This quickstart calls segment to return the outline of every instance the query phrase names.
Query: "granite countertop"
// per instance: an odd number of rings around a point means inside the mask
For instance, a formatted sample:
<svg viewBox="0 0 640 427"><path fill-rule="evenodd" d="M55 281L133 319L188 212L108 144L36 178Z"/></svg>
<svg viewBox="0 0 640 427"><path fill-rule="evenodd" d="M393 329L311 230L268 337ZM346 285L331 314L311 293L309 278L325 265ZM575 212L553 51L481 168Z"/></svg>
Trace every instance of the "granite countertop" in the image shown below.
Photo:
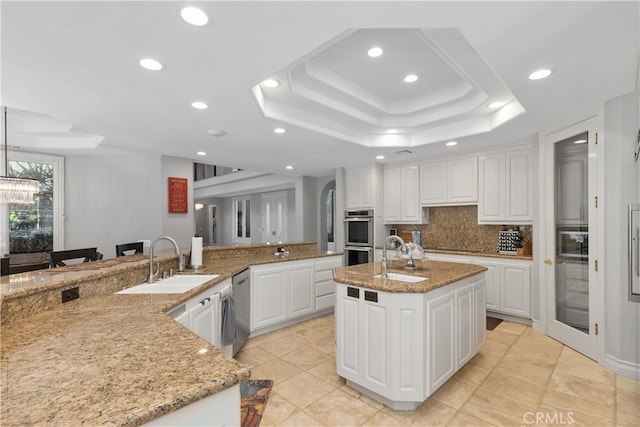
<svg viewBox="0 0 640 427"><path fill-rule="evenodd" d="M250 369L220 352L217 348L171 319L165 312L251 265L335 255L327 252L308 252L287 257L263 256L209 260L197 274L221 274L217 278L184 294L113 294L114 287L118 290L128 286L118 285L117 280L105 280L104 288L84 297L81 286L81 298L23 318L18 318L2 325L0 384L1 405L0 422L3 426L43 425L106 425L137 426L232 386L250 377ZM107 260L71 267L15 275L2 278L2 298L10 300L12 296L27 294L26 302L32 303L39 291L101 277L125 278L128 270L141 270L143 275L149 258L133 255L112 260ZM185 274L194 274L194 270L186 270ZM166 263L172 257L166 253Z"/></svg>
<svg viewBox="0 0 640 427"><path fill-rule="evenodd" d="M402 260L391 262L392 266L387 270L390 272L422 277L426 279L413 283L372 277L381 273L381 262L334 268L334 281L346 284L394 293L425 293L465 278L484 272L488 268L475 264L470 264L424 260L413 260L418 268L414 270L406 270L401 267L406 261Z"/></svg>
<svg viewBox="0 0 640 427"><path fill-rule="evenodd" d="M429 253L439 254L461 255L465 256L488 257L510 259L529 260L533 259L532 255L517 255L494 253L489 253L478 251L472 251L452 249L451 250L443 249L430 249L424 248L427 257Z"/></svg>

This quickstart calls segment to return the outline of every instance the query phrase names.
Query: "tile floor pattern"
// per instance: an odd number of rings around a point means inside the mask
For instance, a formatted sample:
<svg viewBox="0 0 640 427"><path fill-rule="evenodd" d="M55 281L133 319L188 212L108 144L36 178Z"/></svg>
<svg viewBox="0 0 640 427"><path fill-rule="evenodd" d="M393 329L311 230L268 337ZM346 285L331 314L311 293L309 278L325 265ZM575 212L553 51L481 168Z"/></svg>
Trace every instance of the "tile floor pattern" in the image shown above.
<svg viewBox="0 0 640 427"><path fill-rule="evenodd" d="M640 381L620 376L554 340L520 324L503 322L494 331L487 331L486 343L478 354L415 411L394 411L346 386L345 380L336 374L334 346L334 315L327 315L250 339L236 358L251 367L253 379L274 379L274 385L260 426L431 426L442 425L457 426L572 425L616 426L640 426Z"/></svg>

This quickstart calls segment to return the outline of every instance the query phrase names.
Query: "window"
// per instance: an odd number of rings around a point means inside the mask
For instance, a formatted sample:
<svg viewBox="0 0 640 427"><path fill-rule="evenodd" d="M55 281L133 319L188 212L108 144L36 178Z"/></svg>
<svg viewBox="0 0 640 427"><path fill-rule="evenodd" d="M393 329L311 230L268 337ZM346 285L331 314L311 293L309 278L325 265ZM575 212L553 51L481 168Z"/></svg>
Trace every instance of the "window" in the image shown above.
<svg viewBox="0 0 640 427"><path fill-rule="evenodd" d="M8 152L9 168L8 176L36 179L40 182L40 191L34 196L35 204L10 204L2 207L3 238L0 244L2 253L16 254L21 253L48 252L62 249L64 245L64 237L62 217L62 210L64 205L63 194L64 159L60 157L26 153Z"/></svg>
<svg viewBox="0 0 640 427"><path fill-rule="evenodd" d="M250 199L234 199L233 201L234 219L235 217L233 240L234 243L251 243L250 212Z"/></svg>

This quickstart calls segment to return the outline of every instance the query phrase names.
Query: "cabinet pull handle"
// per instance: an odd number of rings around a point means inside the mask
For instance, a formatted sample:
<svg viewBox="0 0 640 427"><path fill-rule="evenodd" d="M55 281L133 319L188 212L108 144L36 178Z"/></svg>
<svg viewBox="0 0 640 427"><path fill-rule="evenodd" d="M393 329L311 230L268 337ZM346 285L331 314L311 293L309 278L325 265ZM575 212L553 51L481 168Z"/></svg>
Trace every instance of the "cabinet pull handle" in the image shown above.
<svg viewBox="0 0 640 427"><path fill-rule="evenodd" d="M200 302L201 305L205 305L206 303L211 301L211 299L212 298L208 297L204 299Z"/></svg>
<svg viewBox="0 0 640 427"><path fill-rule="evenodd" d="M364 294L364 299L367 301L378 303L378 296L377 292L367 291L365 291Z"/></svg>
<svg viewBox="0 0 640 427"><path fill-rule="evenodd" d="M358 288L348 287L347 288L347 296L359 299L359 290Z"/></svg>
<svg viewBox="0 0 640 427"><path fill-rule="evenodd" d="M635 253L636 257L635 262L635 275L640 278L640 228L636 228L634 235L633 240L635 240Z"/></svg>

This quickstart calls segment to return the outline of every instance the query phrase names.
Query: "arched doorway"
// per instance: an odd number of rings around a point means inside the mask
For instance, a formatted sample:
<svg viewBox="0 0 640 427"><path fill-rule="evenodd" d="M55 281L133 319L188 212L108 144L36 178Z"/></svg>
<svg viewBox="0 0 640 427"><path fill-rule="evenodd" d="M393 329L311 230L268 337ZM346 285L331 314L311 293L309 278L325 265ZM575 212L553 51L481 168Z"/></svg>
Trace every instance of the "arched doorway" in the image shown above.
<svg viewBox="0 0 640 427"><path fill-rule="evenodd" d="M335 226L336 222L335 207L335 180L331 180L326 184L321 193L319 207L320 205L320 249L323 250L336 251L335 239L336 237Z"/></svg>

